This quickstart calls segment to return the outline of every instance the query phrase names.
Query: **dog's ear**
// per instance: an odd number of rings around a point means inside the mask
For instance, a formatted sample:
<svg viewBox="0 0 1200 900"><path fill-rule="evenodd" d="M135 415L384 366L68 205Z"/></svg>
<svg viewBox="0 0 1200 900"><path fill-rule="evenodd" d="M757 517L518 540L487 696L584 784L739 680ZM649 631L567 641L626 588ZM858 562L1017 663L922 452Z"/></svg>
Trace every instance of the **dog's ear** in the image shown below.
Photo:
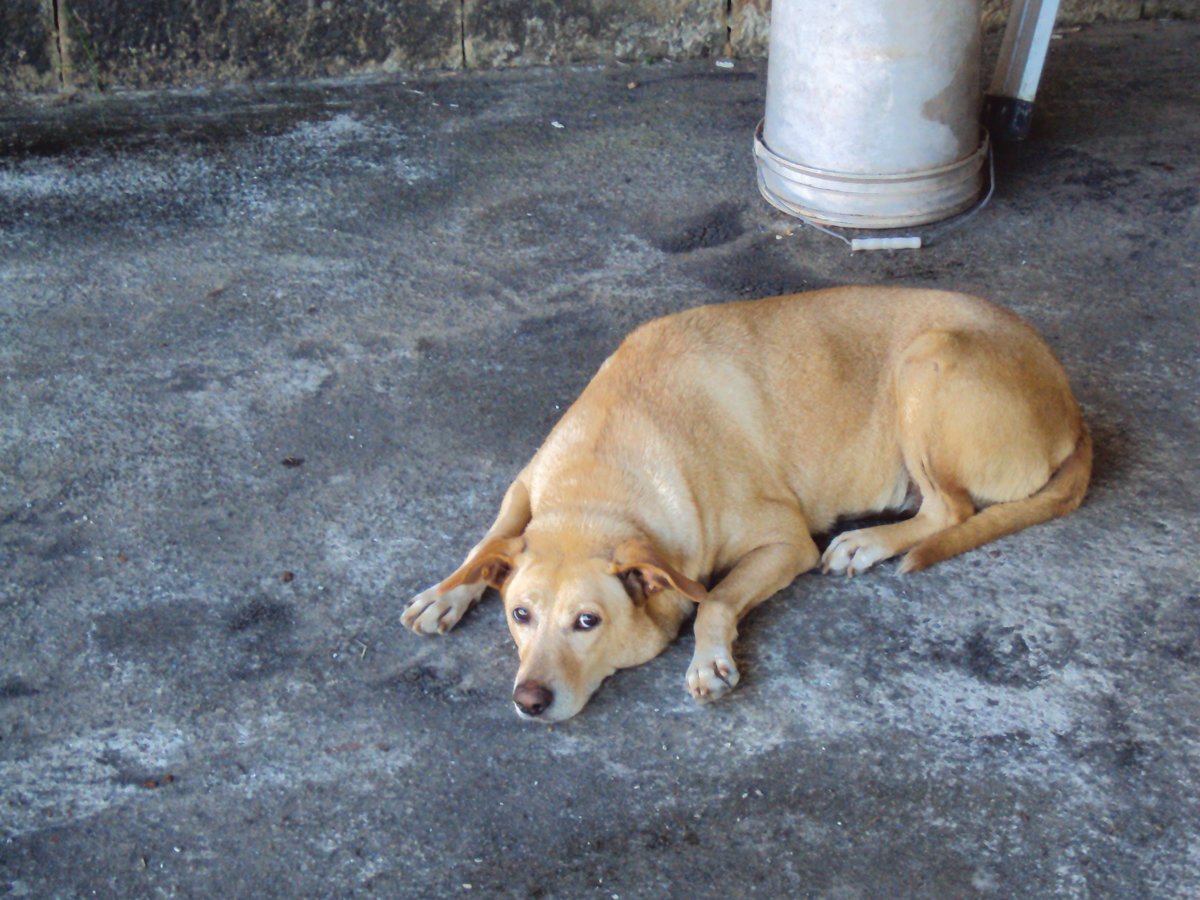
<svg viewBox="0 0 1200 900"><path fill-rule="evenodd" d="M640 604L650 595L669 588L677 591L698 604L707 594L705 587L698 582L688 578L668 564L653 546L644 540L632 539L624 542L614 550L609 572L618 576L633 601Z"/></svg>
<svg viewBox="0 0 1200 900"><path fill-rule="evenodd" d="M487 541L477 548L460 568L438 585L438 593L444 593L461 585L485 581L493 588L500 589L511 571L514 559L525 549L525 541L522 537L504 538L497 537Z"/></svg>

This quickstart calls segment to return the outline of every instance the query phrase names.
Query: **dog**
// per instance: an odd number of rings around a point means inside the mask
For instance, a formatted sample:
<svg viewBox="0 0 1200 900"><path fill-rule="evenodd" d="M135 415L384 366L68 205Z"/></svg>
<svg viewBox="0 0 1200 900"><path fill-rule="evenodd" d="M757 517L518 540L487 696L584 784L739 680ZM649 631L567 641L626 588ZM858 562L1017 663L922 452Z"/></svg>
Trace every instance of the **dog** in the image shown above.
<svg viewBox="0 0 1200 900"><path fill-rule="evenodd" d="M1091 476L1092 442L1065 372L1045 342L1018 316L977 297L932 290L852 287L696 308L652 321L633 332L608 359L507 490L494 523L456 572L411 600L401 622L419 635L447 633L490 587L500 590L520 661L512 699L521 718L555 723L575 715L609 674L650 660L665 649L694 609L695 647L685 680L690 693L701 702L718 698L739 683L732 647L741 617L811 568L852 576L901 553L901 571L912 572L1079 507ZM829 532L839 519L886 512L913 512L902 520L840 533L821 554L812 535Z"/></svg>

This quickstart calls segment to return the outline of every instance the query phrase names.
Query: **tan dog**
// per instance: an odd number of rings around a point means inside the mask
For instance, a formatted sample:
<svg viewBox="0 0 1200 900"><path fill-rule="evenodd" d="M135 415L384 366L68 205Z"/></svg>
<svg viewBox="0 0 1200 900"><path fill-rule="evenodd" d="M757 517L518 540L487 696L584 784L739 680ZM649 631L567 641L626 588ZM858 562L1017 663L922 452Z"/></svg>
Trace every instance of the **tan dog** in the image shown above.
<svg viewBox="0 0 1200 900"><path fill-rule="evenodd" d="M1044 342L1019 317L978 298L938 291L853 287L759 301L702 307L653 321L636 330L605 363L508 490L495 523L454 574L415 597L403 615L404 624L422 635L449 631L490 586L500 589L521 660L513 698L521 716L556 722L576 714L608 674L649 660L667 647L695 603L695 648L686 683L697 700L716 698L738 683L731 647L739 618L821 560L826 571L854 574L907 550L900 569L912 572L1035 523L1073 511L1082 500L1091 473L1092 443L1064 372ZM909 508L917 513L900 522L841 533L821 556L810 534L828 531L840 517Z"/></svg>

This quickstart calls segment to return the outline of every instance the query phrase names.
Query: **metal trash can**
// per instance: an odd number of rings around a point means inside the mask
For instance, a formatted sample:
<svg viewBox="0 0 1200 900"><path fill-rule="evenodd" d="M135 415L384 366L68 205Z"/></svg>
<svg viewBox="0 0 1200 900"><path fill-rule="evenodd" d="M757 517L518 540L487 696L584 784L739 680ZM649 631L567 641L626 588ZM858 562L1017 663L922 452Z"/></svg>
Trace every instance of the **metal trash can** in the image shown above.
<svg viewBox="0 0 1200 900"><path fill-rule="evenodd" d="M760 191L767 201L785 212L826 225L871 229L898 228L940 221L972 207L984 189L989 138L980 124L980 0L773 0L765 118L758 126L754 143Z"/></svg>

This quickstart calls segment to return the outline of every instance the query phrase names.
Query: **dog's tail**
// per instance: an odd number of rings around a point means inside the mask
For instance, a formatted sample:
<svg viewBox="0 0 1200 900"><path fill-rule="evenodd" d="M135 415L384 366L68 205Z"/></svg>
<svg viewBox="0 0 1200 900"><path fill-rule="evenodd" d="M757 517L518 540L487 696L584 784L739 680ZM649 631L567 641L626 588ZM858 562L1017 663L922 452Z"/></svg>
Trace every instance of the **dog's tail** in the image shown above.
<svg viewBox="0 0 1200 900"><path fill-rule="evenodd" d="M1093 457L1092 439L1086 425L1082 425L1082 431L1075 448L1044 486L1037 492L1025 499L995 504L984 509L962 522L941 531L924 540L907 553L901 564L901 571L914 572L1040 522L1065 515L1075 510L1081 503L1090 479Z"/></svg>

